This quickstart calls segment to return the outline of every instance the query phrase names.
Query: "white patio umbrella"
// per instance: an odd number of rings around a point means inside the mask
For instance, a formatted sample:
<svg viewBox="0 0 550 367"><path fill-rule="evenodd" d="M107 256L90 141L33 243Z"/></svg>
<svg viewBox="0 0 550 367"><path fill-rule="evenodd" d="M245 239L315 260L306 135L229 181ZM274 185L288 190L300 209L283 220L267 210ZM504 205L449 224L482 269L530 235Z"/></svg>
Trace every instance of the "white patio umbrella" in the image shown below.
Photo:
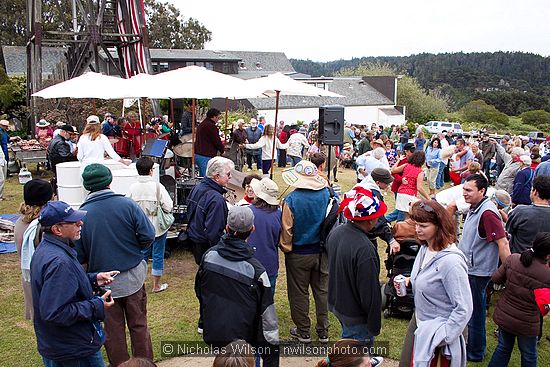
<svg viewBox="0 0 550 367"><path fill-rule="evenodd" d="M88 72L82 75L51 86L33 94L33 96L40 97L45 99L60 98L92 98L107 99L120 98L116 96L117 91L124 87L122 85L124 79L93 72Z"/></svg>
<svg viewBox="0 0 550 367"><path fill-rule="evenodd" d="M268 97L275 97L275 117L274 126L277 126L278 119L279 95L310 96L343 97L346 97L302 82L292 79L292 78L281 73L275 73L268 76L253 79L245 81L248 84L259 94ZM271 179L273 176L275 147L276 145L276 134L274 130L272 153L272 159L270 177Z"/></svg>
<svg viewBox="0 0 550 367"><path fill-rule="evenodd" d="M236 98L259 97L258 91L244 81L238 78L225 74L209 70L203 67L195 66L188 66L155 75L151 78L154 82L155 87L143 92L141 96L152 98L196 98L201 99L224 98Z"/></svg>

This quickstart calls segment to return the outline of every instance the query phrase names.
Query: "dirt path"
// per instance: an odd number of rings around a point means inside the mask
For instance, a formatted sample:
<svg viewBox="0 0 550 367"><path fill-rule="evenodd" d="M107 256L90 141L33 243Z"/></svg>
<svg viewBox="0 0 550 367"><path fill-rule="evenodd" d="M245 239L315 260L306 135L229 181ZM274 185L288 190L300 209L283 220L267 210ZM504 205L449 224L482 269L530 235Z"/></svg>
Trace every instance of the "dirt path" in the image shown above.
<svg viewBox="0 0 550 367"><path fill-rule="evenodd" d="M173 358L157 363L158 367L184 367L188 366L197 367L211 367L214 359L214 357L187 357L183 356L179 357ZM319 359L311 357L283 357L281 360L281 367L314 367ZM398 361L385 359L381 367L398 367Z"/></svg>

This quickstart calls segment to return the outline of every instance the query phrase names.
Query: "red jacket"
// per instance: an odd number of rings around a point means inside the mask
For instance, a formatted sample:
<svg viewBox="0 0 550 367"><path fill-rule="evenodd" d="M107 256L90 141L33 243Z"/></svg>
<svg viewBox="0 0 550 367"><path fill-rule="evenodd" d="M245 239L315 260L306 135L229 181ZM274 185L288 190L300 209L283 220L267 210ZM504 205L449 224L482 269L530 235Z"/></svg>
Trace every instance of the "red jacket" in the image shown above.
<svg viewBox="0 0 550 367"><path fill-rule="evenodd" d="M195 144L194 145L195 153L204 156L208 157L212 157L216 156L218 151L222 154L224 153L224 146L219 135L219 130L216 125L215 122L208 118L206 118L199 124L197 128Z"/></svg>

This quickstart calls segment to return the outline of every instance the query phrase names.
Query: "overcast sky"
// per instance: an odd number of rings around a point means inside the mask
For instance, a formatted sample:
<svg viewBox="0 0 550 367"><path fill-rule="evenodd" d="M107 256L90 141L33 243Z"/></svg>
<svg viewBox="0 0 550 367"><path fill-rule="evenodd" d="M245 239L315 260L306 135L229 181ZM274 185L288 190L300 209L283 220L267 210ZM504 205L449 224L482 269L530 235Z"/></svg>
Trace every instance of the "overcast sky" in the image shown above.
<svg viewBox="0 0 550 367"><path fill-rule="evenodd" d="M188 0L168 0L176 5L185 17L195 17L212 32L212 41L206 44L205 49L253 51L280 51L290 58L310 59L316 61L326 61L366 56L403 56L425 52L431 53L489 51L519 51L530 52L546 56L550 55L550 3L546 0L386 0L320 0L314 1L296 0L256 1L248 0L233 1L221 0L206 1Z"/></svg>

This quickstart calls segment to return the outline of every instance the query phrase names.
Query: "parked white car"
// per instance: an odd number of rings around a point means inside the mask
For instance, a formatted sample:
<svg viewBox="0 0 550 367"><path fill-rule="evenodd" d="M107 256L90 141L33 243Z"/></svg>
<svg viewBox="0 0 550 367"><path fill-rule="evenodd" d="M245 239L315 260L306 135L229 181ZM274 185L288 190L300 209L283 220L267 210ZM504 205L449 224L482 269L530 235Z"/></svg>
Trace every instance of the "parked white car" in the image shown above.
<svg viewBox="0 0 550 367"><path fill-rule="evenodd" d="M428 121L424 126L429 132L433 134L445 132L452 131L453 135L459 135L464 134L460 123L445 121Z"/></svg>

